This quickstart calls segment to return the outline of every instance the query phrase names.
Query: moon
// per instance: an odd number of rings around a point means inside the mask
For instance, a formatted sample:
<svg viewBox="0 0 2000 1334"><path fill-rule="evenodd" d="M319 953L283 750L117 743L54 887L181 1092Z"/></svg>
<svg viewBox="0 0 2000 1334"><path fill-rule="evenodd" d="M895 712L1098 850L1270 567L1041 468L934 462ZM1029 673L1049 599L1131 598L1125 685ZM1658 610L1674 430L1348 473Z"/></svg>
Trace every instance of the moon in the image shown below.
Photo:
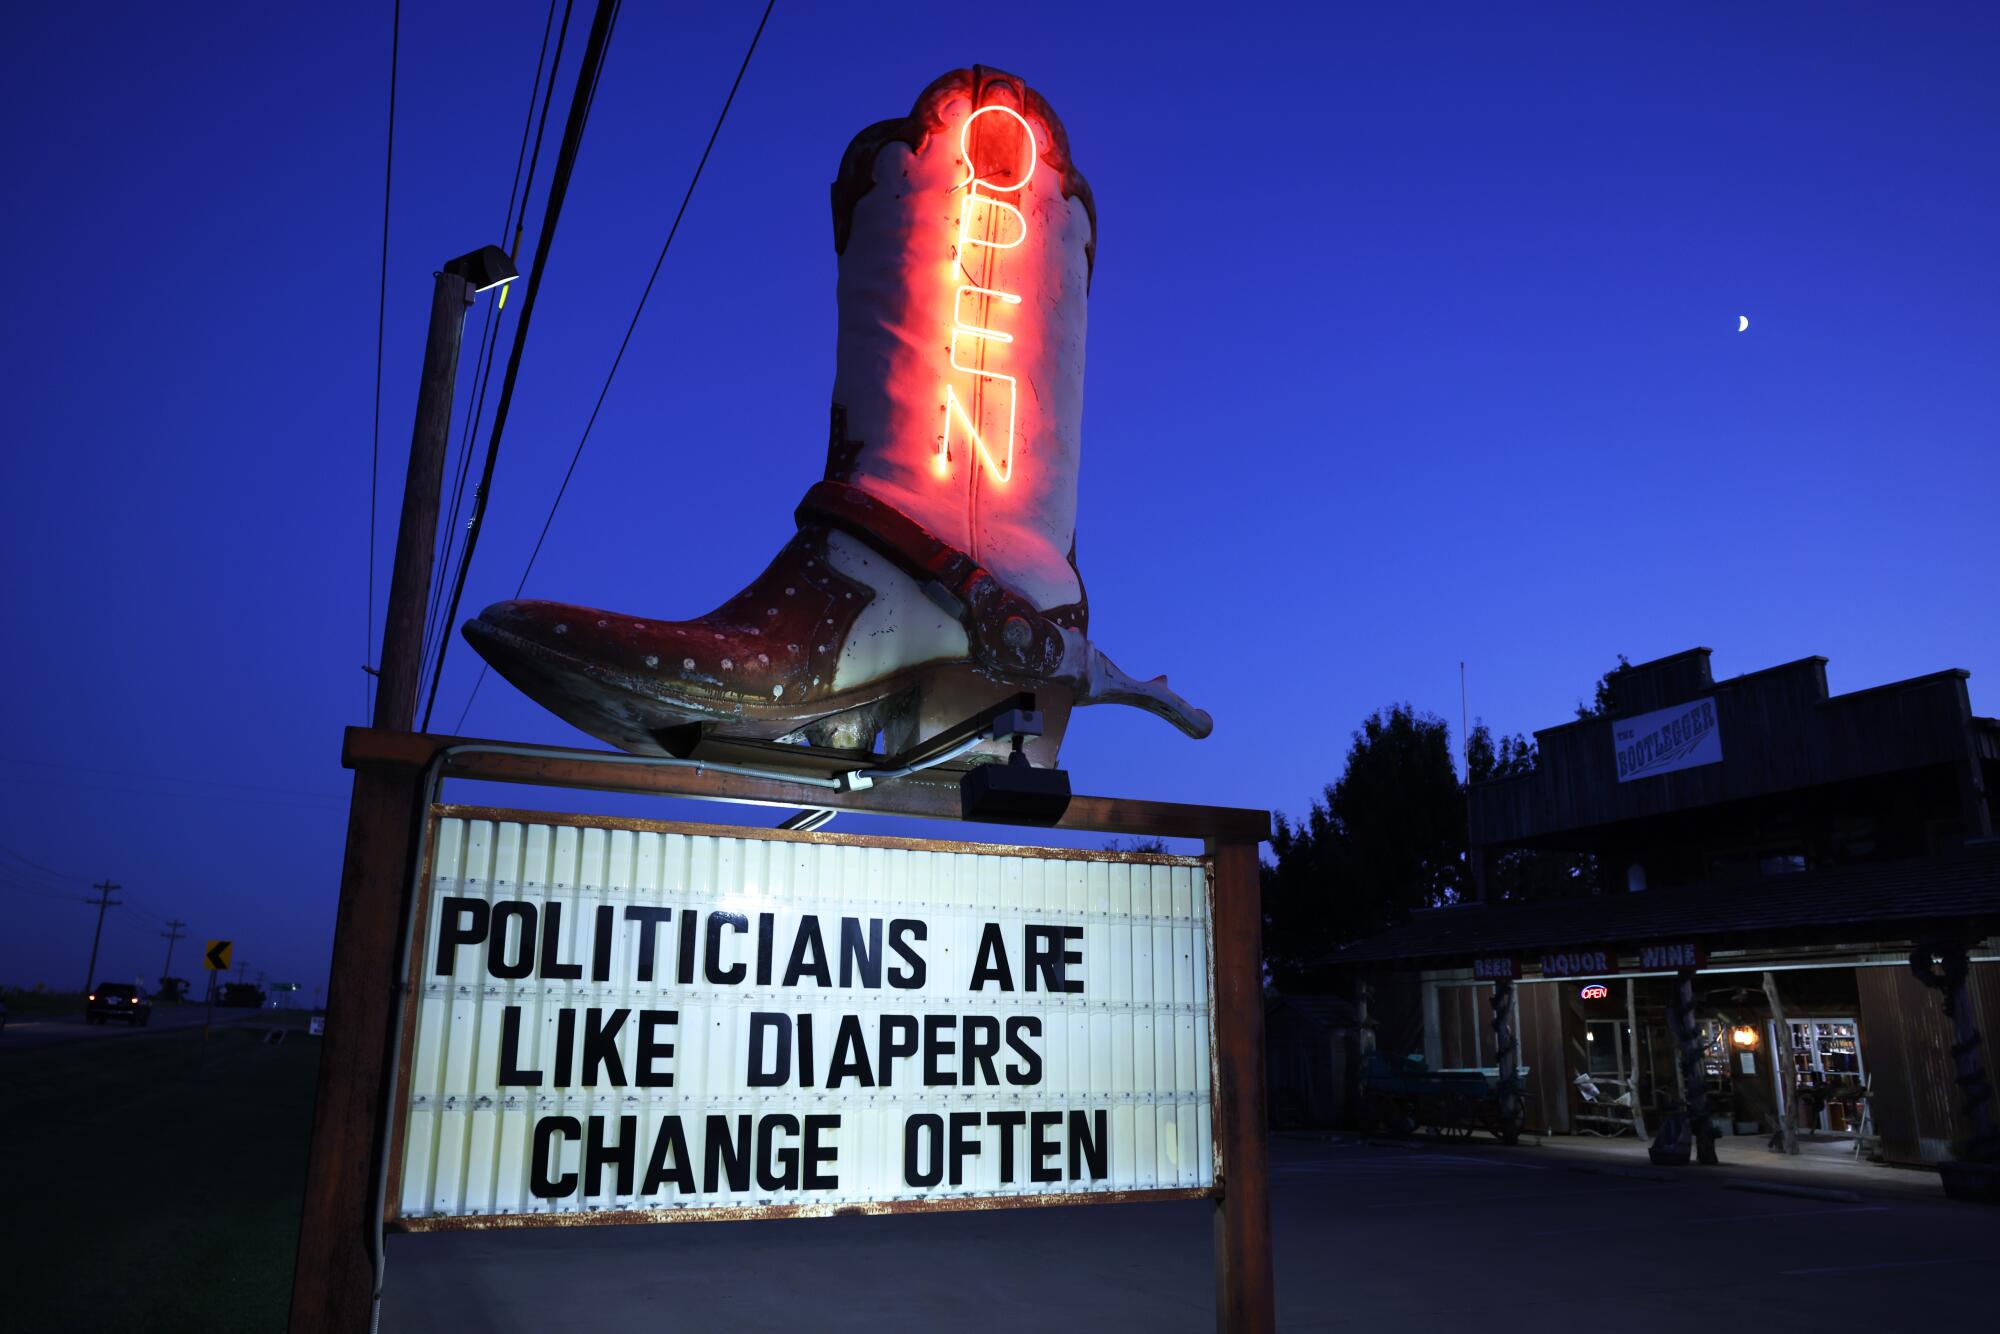
<svg viewBox="0 0 2000 1334"><path fill-rule="evenodd" d="M1748 316L1738 315L1738 333L1746 331L1749 326Z"/></svg>

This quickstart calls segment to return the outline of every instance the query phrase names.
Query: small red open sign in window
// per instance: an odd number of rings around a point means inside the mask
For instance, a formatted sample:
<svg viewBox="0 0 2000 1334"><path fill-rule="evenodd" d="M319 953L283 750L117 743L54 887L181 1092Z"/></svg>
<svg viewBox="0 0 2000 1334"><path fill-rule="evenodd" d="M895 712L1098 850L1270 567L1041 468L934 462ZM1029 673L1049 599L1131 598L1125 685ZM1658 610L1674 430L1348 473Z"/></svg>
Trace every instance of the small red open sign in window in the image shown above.
<svg viewBox="0 0 2000 1334"><path fill-rule="evenodd" d="M1607 999L1609 995L1609 989L1605 984L1595 983L1582 987L1579 994L1582 1000L1600 1000Z"/></svg>

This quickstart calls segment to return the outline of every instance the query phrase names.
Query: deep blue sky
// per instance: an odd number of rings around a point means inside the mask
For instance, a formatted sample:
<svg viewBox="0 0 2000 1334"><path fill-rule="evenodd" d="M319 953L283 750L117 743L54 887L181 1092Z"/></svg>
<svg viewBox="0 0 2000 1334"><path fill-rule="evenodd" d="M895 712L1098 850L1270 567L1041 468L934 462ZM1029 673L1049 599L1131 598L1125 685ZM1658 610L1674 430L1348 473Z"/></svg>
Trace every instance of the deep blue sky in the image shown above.
<svg viewBox="0 0 2000 1334"><path fill-rule="evenodd" d="M1470 661L1473 712L1505 731L1559 723L1619 651L1639 660L1706 643L1723 675L1819 652L1838 691L1956 665L1972 670L1975 707L1995 711L2000 648L1992 607L2000 372L1994 217L2000 216L2000 12L1989 6L1075 6L855 6L781 1L528 592L667 617L705 612L762 568L823 459L834 309L826 186L853 131L906 109L937 72L980 61L1028 76L1060 112L1099 202L1080 548L1099 640L1132 672L1164 671L1218 722L1204 744L1127 710L1082 714L1064 753L1079 790L1302 811L1369 710L1402 699L1458 721L1458 661ZM345 808L339 729L362 718L367 492L390 7L29 6L11 14L0 235L7 270L0 526L9 594L0 797L0 855L0 981L75 986L87 961L91 911L61 897L77 877L122 881L100 975L157 974L159 918L235 939L252 968L315 985L326 969ZM761 6L630 4L620 20L547 276L465 613L510 592ZM389 279L378 568L386 574L433 268L498 234L545 6L406 4ZM465 727L473 735L576 740L503 683L488 681ZM452 649L437 724L454 723L478 664L462 641ZM553 117L567 101L588 7L580 6Z"/></svg>

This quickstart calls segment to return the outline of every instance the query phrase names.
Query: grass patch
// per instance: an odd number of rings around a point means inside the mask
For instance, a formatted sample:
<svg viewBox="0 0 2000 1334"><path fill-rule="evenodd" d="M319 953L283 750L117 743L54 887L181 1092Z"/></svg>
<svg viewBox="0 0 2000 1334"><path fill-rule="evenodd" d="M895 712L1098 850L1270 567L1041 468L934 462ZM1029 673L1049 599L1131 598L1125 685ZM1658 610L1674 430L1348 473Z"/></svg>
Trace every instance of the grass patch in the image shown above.
<svg viewBox="0 0 2000 1334"><path fill-rule="evenodd" d="M83 1013L86 1007L85 993L19 990L7 992L4 998L7 1004L10 1020L55 1015L74 1015Z"/></svg>
<svg viewBox="0 0 2000 1334"><path fill-rule="evenodd" d="M260 1022L215 1028L204 1054L200 1029L100 1041L84 1040L19 1049L0 1057L0 1129L10 1157L0 1249L17 1279L9 1285L7 1326L23 1330L272 1331L285 1327L320 1047L303 1035L305 1016L273 1013ZM280 1043L262 1040L271 1026L299 1030Z"/></svg>

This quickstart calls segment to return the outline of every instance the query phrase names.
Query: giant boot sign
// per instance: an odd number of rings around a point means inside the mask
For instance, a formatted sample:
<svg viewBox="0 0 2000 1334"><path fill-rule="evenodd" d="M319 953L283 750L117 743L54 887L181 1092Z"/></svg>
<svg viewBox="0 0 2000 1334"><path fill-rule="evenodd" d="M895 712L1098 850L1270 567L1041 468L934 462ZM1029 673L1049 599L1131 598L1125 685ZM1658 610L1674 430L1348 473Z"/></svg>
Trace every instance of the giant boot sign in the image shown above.
<svg viewBox="0 0 2000 1334"><path fill-rule="evenodd" d="M1071 704L1121 703L1152 711L1197 739L1209 733L1211 720L1157 679L1129 678L1091 641L1076 542L1086 310L1097 236L1095 204L1060 122L1041 96L1015 77L979 67L946 74L923 91L909 116L869 126L849 144L832 189L834 247L839 257L837 362L825 474L796 505L797 533L743 591L709 614L684 621L537 601L496 603L463 628L468 639L506 679L582 730L635 753L688 753L704 734L869 748L879 734L892 754L1024 688L1036 691L1049 731L1027 749L1035 763L1053 765Z"/></svg>

